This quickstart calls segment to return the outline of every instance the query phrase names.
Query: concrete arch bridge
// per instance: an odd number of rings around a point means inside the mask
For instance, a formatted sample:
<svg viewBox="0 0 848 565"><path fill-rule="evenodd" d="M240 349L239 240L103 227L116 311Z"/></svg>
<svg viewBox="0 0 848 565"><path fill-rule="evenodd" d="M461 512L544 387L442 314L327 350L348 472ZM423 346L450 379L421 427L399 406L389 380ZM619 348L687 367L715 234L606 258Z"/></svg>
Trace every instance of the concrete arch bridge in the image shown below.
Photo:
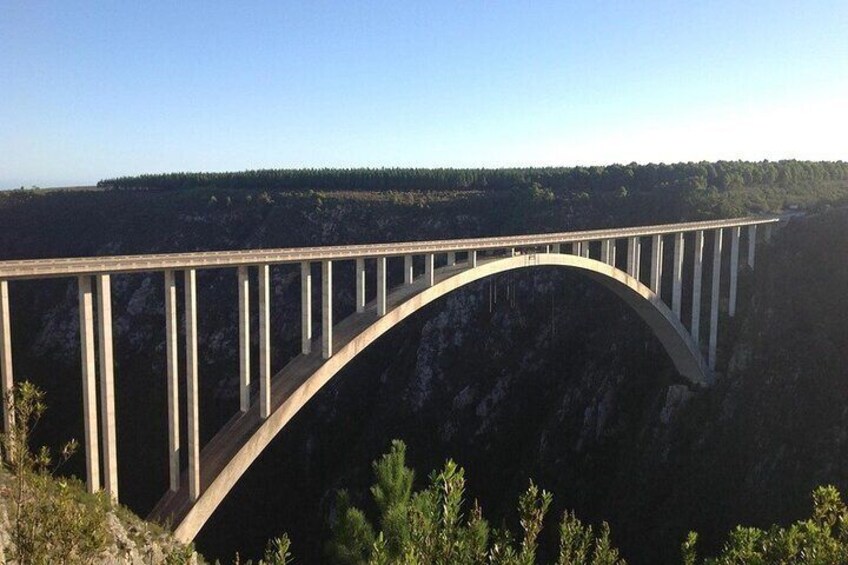
<svg viewBox="0 0 848 565"><path fill-rule="evenodd" d="M9 315L9 281L62 277L78 278L86 483L90 491L105 489L117 501L118 489L110 276L143 272L162 272L165 294L167 381L169 488L150 514L152 519L173 525L176 537L187 542L194 537L249 466L309 399L363 349L423 306L469 283L504 272L547 265L579 271L617 294L647 323L665 348L679 372L693 383L709 387L715 370L723 257L729 256L729 316L735 315L741 241L746 245L745 261L753 269L759 225L767 238L778 217L750 217L727 220L518 236L325 247L13 261L0 262L0 372L4 392L11 390L14 378ZM199 430L196 270L232 268L238 271L240 409L206 445L200 446ZM274 373L271 368L269 267L282 264L300 265L302 352ZM356 312L337 323L333 320L332 266L341 261L356 262ZM259 369L258 394L252 394L250 358L250 288L254 278L258 281ZM178 375L177 276L184 278L185 374ZM312 265L321 263L321 336L313 336ZM691 318L682 320L684 254L692 255ZM709 298L702 291L705 238L712 240L713 255ZM404 261L404 282L393 288L387 286L387 261ZM366 271L376 270L376 299L366 302ZM187 438L180 438L180 402L186 404ZM662 297L663 277L671 277L671 296ZM424 272L414 271L414 256L424 256ZM672 253L671 273L663 272L667 249ZM186 398L179 399L179 378L186 379ZM180 467L182 450L187 450L187 468ZM5 412L4 427L10 428L12 414ZM724 235L729 233L730 251L725 254ZM703 340L700 332L705 321L709 331ZM706 302L708 318L700 318Z"/></svg>

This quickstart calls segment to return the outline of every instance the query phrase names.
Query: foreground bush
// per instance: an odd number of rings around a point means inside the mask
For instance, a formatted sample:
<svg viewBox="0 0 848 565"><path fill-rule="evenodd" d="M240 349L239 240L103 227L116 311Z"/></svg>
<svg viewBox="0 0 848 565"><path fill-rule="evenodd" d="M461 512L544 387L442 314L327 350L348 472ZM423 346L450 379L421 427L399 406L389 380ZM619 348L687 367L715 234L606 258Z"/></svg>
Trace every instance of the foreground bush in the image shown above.
<svg viewBox="0 0 848 565"><path fill-rule="evenodd" d="M328 558L334 563L353 565L403 563L409 565L441 564L482 564L527 565L536 563L537 540L553 497L532 483L518 501L518 512L521 531L520 541L507 529L492 529L483 516L481 506L475 501L468 507L464 496L465 486L464 470L449 459L441 471L430 475L428 487L418 492L413 491L414 472L405 465L406 444L396 439L392 444L389 452L373 463L375 483L371 488L371 494L378 511L379 531L371 524L363 511L351 505L345 492L339 492L335 520L332 527L333 538L327 547ZM560 524L560 548L557 565L625 565L610 543L608 526L604 523L597 532L570 513L565 513Z"/></svg>
<svg viewBox="0 0 848 565"><path fill-rule="evenodd" d="M77 450L77 444L71 440L63 449L59 464L54 466L50 452L44 447L36 453L31 452L29 446L31 432L45 410L44 394L29 382L23 382L16 387L10 397L4 400L14 415L14 426L3 438L4 456L13 477L3 486L5 498L11 501L10 542L4 549L7 560L19 563L49 563L63 560L88 561L100 554L106 547L107 531L104 516L110 502L102 495L83 495L83 489L72 481L54 480L51 474Z"/></svg>
<svg viewBox="0 0 848 565"><path fill-rule="evenodd" d="M173 542L165 532L151 524L144 523L124 508L112 503L107 494L102 492L90 494L78 479L54 476L59 467L77 451L78 444L72 440L62 448L59 458L55 461L48 449L43 447L35 453L30 448L31 433L46 409L43 392L27 381L15 386L11 395L4 399L7 408L13 414L14 422L9 432L2 435L2 457L5 469L0 469L0 500L8 515L8 528L6 544L0 552L0 560L21 565L63 563L112 563L130 559L130 552L135 551L134 557L153 563L186 563L194 560L194 548ZM129 537L120 543L115 543L115 529Z"/></svg>
<svg viewBox="0 0 848 565"><path fill-rule="evenodd" d="M767 530L750 527L737 526L731 533L720 554L716 557L699 561L696 554L697 534L691 532L682 547L684 565L695 565L699 563L706 565L768 565L777 564L836 565L848 563L848 510L838 490L832 486L824 486L816 489L813 494L813 516L806 520L799 521L786 528L774 525Z"/></svg>

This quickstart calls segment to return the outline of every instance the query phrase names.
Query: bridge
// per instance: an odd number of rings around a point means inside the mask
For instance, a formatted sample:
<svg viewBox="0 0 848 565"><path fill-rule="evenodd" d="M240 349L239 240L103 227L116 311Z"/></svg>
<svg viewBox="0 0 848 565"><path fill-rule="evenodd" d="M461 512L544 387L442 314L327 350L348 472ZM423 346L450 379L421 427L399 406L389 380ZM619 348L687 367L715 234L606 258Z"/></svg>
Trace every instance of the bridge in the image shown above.
<svg viewBox="0 0 848 565"><path fill-rule="evenodd" d="M9 395L14 383L10 330L9 281L75 277L78 285L86 486L92 492L104 489L117 502L118 489L112 337L111 276L132 273L163 272L165 311L169 488L149 516L158 522L171 524L178 540L191 541L249 466L301 408L357 354L403 320L431 302L470 283L508 271L548 266L570 269L585 274L624 300L650 327L668 353L679 373L695 385L708 386L713 382L716 363L723 258L729 255L728 315L735 316L741 245L746 244L746 266L754 268L758 226L763 226L761 238L767 239L778 217L748 217L736 219L599 230L500 237L322 247L10 261L0 262L0 374L3 393ZM202 447L199 432L197 309L197 270L237 269L239 324L239 411ZM270 266L287 264L300 266L302 351L274 374L271 365L270 318ZM355 261L355 313L336 323L333 319L333 266L341 261ZM181 471L178 316L177 277L184 280L185 358L187 467ZM254 279L258 283L259 387L251 384L250 329L250 290ZM705 240L713 249L707 339L701 337ZM313 267L320 263L321 335L313 336ZM684 257L692 256L691 317L682 319ZM390 289L387 283L387 261L403 261L404 283ZM376 298L366 301L366 274L376 270ZM4 430L11 430L13 414L4 402ZM662 297L664 277L671 276L671 296ZM671 249L671 273L664 273L667 246ZM416 272L414 257L424 257L424 272ZM730 252L725 254L724 235L729 234Z"/></svg>

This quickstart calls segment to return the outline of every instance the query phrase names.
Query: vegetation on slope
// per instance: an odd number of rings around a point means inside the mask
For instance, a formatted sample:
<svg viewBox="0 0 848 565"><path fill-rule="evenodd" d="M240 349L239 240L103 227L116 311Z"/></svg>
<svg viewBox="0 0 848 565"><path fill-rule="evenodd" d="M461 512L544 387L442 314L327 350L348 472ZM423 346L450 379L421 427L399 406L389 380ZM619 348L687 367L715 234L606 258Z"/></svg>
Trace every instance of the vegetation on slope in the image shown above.
<svg viewBox="0 0 848 565"><path fill-rule="evenodd" d="M834 483L844 490L848 480L839 458L845 428L844 339L845 217L830 214L792 223L757 251L757 271L740 277L743 301L736 319L721 319L722 358L749 362L745 371L734 370L713 389L671 404L674 371L664 371L664 355L627 315L581 280L534 273L486 284L511 284L516 301L486 308L486 285L467 290L398 329L320 394L245 476L197 543L212 556L231 556L236 548L258 558L267 538L284 529L292 533L300 559L318 563L326 511L338 486L365 487L369 462L390 437L401 434L414 448L416 467L437 468L450 453L478 475L468 493L484 501L493 523L508 519L529 475L557 494L551 512L573 508L593 523L608 519L622 550L632 563L676 563L679 543L689 528L700 531L699 548L714 555L733 524L789 523L806 512L806 494L818 484ZM4 258L309 245L575 229L713 217L806 204L815 209L845 199L845 180L727 189L657 190L578 194L525 185L506 190L350 192L207 188L175 191L17 192L0 194L0 251ZM167 487L161 275L115 277L115 356L121 361L117 391L121 464L150 481L131 481L122 473L122 501L143 514ZM70 433L80 438L76 288L73 279L11 284L17 374L39 375L51 398L60 398L37 441L56 445ZM235 287L234 275L223 271L204 272L200 332L202 433L205 440L236 410ZM297 274L283 267L272 269L275 291L273 316L274 366L279 367L299 351L299 288ZM340 265L337 276L339 317L352 310L353 273ZM81 474L81 458L75 457L61 470ZM449 332L432 329L447 315ZM403 280L399 268L392 267L389 279ZM233 532L232 521L244 524L244 532Z"/></svg>
<svg viewBox="0 0 848 565"><path fill-rule="evenodd" d="M738 526L731 532L719 555L699 561L696 548L698 535L691 532L682 546L683 565L744 565L842 565L848 562L848 509L838 490L832 486L822 486L813 491L813 514L810 518L798 521L787 527L773 525L767 529Z"/></svg>
<svg viewBox="0 0 848 565"><path fill-rule="evenodd" d="M479 190L496 191L509 190L516 186L537 184L556 193L590 193L619 191L638 192L660 189L671 191L688 187L701 188L714 187L723 191L741 187L762 186L787 186L800 183L848 180L848 163L784 160L755 162L730 161L664 164L637 164L582 167L503 168L499 169L413 169L393 168L371 169L276 169L235 172L152 174L101 180L97 186L118 189L159 189L172 190L208 187L223 189L358 191L414 191Z"/></svg>
<svg viewBox="0 0 848 565"><path fill-rule="evenodd" d="M791 207L811 207L844 202L848 196L848 163L786 160L756 162L730 161L608 166L480 169L287 169L213 173L170 173L102 180L98 186L118 190L172 191L220 191L208 197L210 204L229 205L240 198L230 192L257 192L256 202L270 204L280 195L297 193L316 198L319 205L323 195L361 193L389 194L397 204L402 203L406 192L421 194L436 192L453 194L454 198L468 198L460 195L467 192L477 197L475 203L494 200L499 218L495 225L517 232L526 231L528 217L539 216L538 205L548 210L543 216L557 220L553 225L562 225L562 209L576 211L586 221L596 214L617 218L615 223L647 223L658 221L725 217L750 213L779 211Z"/></svg>
<svg viewBox="0 0 848 565"><path fill-rule="evenodd" d="M339 491L333 527L333 538L327 546L329 562L344 565L355 565L401 563L409 565L471 565L475 564L530 565L537 562L538 539L552 501L552 495L531 483L519 498L517 512L521 531L520 539L506 527L493 529L483 516L482 507L475 501L469 509L465 497L465 471L450 459L439 473L431 473L428 486L424 490L413 491L414 471L406 466L406 445L395 439L387 453L372 464L376 481L370 490L377 513L380 530L377 534L363 511L350 505L346 491ZM573 513L565 512L559 525L560 541L556 565L625 565L610 542L608 525L604 522L597 532L585 525Z"/></svg>
<svg viewBox="0 0 848 565"><path fill-rule="evenodd" d="M118 561L135 561L176 564L196 561L193 548L176 542L160 527L140 520L128 510L112 503L104 492L90 494L85 491L84 485L74 478L55 478L54 472L77 451L78 444L72 440L63 446L58 463L54 462L48 449L44 446L35 453L30 450L31 432L46 409L43 392L25 380L15 386L13 394L4 400L14 416L14 426L2 438L2 456L8 470L0 470L0 510L6 519L0 524L0 561L22 565L60 563L108 563Z"/></svg>
<svg viewBox="0 0 848 565"><path fill-rule="evenodd" d="M388 452L372 464L375 482L370 489L372 508L368 513L351 505L347 491L338 491L332 526L332 538L325 547L329 563L341 565L403 564L408 565L532 565L540 562L539 540L553 497L532 482L519 499L516 511L521 534L516 536L506 525L492 529L476 499L469 508L465 496L465 471L452 460L446 461L441 471L430 473L427 488L414 491L415 472L406 465L406 444L394 439ZM835 486L823 486L813 492L813 516L786 527L774 525L766 529L738 526L731 532L718 555L700 560L697 550L698 534L690 532L681 547L682 565L840 565L848 562L848 509ZM604 521L597 530L578 519L573 512L565 511L559 524L557 549L553 552L555 565L627 565L611 542L610 528ZM368 517L375 514L379 531Z"/></svg>

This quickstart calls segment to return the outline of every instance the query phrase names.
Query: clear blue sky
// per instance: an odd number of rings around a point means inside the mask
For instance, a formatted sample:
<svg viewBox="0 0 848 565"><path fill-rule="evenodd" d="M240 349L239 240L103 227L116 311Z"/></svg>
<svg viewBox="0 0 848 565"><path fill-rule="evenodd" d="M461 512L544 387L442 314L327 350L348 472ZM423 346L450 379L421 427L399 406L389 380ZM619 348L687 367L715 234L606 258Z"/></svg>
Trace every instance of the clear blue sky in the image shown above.
<svg viewBox="0 0 848 565"><path fill-rule="evenodd" d="M149 172L315 166L483 166L585 164L713 159L848 158L848 1L495 2L438 1L334 2L54 2L0 0L0 187L87 184L108 176Z"/></svg>

